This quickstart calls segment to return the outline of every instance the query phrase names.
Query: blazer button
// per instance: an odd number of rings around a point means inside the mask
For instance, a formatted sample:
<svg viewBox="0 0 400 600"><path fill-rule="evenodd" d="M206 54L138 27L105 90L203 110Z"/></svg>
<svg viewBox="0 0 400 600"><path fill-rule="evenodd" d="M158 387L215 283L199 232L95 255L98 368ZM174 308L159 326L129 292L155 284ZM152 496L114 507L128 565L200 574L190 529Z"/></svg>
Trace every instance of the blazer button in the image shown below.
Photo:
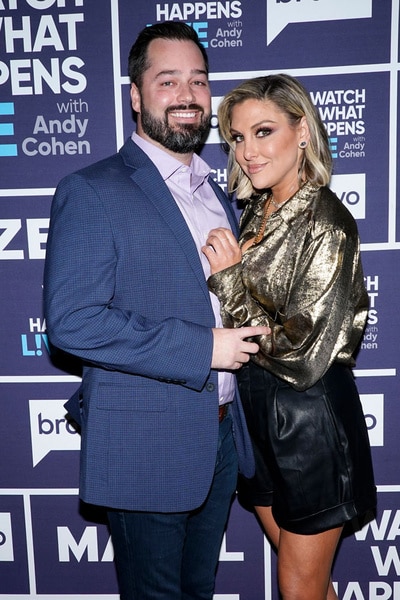
<svg viewBox="0 0 400 600"><path fill-rule="evenodd" d="M210 392L213 392L215 389L215 384L211 382L208 382L206 385L206 390Z"/></svg>

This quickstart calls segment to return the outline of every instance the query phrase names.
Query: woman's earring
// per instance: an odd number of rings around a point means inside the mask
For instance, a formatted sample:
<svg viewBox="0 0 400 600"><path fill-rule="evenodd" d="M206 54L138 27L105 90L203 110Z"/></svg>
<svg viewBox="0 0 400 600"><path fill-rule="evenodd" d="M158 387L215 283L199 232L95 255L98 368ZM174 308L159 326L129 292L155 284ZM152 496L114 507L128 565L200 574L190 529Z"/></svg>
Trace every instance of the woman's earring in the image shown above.
<svg viewBox="0 0 400 600"><path fill-rule="evenodd" d="M299 145L299 146L301 149L305 149L307 145L307 141L304 140L300 142Z"/></svg>

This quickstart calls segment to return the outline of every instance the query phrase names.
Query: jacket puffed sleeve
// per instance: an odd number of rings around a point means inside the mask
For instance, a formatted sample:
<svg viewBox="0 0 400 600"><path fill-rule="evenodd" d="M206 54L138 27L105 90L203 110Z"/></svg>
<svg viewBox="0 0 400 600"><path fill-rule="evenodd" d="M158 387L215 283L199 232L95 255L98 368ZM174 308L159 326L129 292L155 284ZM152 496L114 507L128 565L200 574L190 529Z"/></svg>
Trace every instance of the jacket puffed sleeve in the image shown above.
<svg viewBox="0 0 400 600"><path fill-rule="evenodd" d="M268 314L252 296L250 292L244 284L242 279L243 271L242 263L238 263L210 276L208 280L208 287L218 298L220 302L221 315L224 327L232 328L246 326L251 324L254 325L273 326L272 321ZM261 345L265 354L271 353L271 335L257 336L257 343Z"/></svg>

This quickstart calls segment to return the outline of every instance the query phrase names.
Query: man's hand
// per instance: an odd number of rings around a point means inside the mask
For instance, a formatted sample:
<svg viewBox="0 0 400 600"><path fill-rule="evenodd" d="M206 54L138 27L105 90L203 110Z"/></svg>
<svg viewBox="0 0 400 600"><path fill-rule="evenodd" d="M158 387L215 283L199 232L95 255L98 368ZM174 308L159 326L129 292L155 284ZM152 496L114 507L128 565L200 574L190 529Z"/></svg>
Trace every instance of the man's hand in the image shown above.
<svg viewBox="0 0 400 600"><path fill-rule="evenodd" d="M271 332L270 328L261 326L255 326L253 327L245 327L236 329L218 328L213 328L214 343L211 367L216 369L235 370L239 368L250 360L250 354L256 354L259 349L258 343L246 341L246 338L253 337L259 335L267 335Z"/></svg>

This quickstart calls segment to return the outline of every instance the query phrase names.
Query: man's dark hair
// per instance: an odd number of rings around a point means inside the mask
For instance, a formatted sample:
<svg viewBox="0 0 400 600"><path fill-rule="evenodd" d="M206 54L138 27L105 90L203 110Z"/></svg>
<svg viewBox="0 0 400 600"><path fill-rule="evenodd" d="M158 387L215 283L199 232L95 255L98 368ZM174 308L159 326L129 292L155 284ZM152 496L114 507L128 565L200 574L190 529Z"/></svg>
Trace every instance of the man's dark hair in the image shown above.
<svg viewBox="0 0 400 600"><path fill-rule="evenodd" d="M188 41L194 42L201 52L203 57L207 74L209 66L207 54L194 29L184 23L176 21L166 21L166 22L155 24L144 28L139 34L129 53L128 66L128 70L130 82L136 84L139 89L141 85L143 74L148 67L148 47L151 41L161 38L169 40Z"/></svg>

